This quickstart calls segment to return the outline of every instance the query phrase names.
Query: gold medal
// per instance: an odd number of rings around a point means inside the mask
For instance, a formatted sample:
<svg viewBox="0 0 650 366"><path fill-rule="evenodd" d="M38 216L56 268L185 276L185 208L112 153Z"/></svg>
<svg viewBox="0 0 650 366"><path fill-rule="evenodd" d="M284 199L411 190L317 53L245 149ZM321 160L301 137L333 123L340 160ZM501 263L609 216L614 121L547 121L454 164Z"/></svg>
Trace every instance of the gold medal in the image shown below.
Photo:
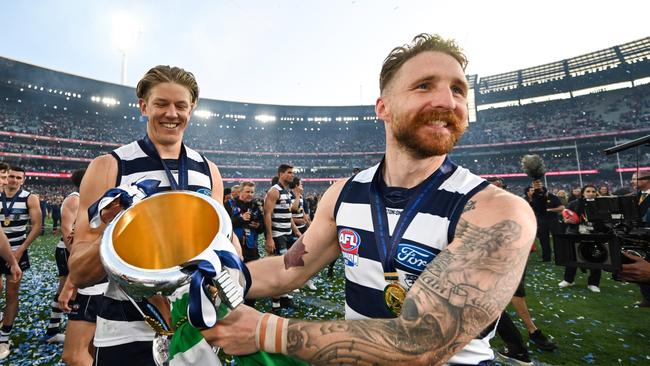
<svg viewBox="0 0 650 366"><path fill-rule="evenodd" d="M5 218L3 224L6 228L7 227L10 225L10 220L9 218Z"/></svg>
<svg viewBox="0 0 650 366"><path fill-rule="evenodd" d="M387 307L395 316L399 316L401 312L402 308L406 295L406 289L399 284L397 275L396 271L391 273L385 273L385 278L389 283L384 289L384 297L385 303Z"/></svg>

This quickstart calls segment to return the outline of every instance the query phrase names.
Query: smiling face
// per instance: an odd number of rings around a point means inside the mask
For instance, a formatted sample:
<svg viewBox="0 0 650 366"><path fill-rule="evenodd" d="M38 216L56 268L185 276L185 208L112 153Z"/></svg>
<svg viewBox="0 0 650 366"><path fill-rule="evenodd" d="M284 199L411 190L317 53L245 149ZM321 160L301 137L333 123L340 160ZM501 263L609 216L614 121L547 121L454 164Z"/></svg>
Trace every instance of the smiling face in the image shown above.
<svg viewBox="0 0 650 366"><path fill-rule="evenodd" d="M184 131L187 127L194 104L192 104L190 91L184 86L176 83L166 82L155 85L149 92L146 99L140 99L139 102L142 115L148 117L147 130L148 136L156 146L168 146L179 145L182 140Z"/></svg>
<svg viewBox="0 0 650 366"><path fill-rule="evenodd" d="M461 137L467 126L468 115L467 108L467 99L468 85L462 68L456 59L445 53L434 51L425 51L406 61L397 72L378 100L376 106L377 115L386 122L387 146L394 146L407 152L418 159L445 154L449 152Z"/></svg>

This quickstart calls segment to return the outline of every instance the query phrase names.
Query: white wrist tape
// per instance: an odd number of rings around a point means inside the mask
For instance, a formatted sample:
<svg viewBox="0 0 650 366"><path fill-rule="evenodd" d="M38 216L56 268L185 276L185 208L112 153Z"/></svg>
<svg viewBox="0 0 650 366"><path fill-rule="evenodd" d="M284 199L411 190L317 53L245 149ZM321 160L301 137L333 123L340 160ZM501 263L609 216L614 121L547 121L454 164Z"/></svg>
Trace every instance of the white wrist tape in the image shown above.
<svg viewBox="0 0 650 366"><path fill-rule="evenodd" d="M287 354L287 338L288 324L289 320L269 313L265 313L258 322L256 330L255 338L258 349L271 353L278 353Z"/></svg>

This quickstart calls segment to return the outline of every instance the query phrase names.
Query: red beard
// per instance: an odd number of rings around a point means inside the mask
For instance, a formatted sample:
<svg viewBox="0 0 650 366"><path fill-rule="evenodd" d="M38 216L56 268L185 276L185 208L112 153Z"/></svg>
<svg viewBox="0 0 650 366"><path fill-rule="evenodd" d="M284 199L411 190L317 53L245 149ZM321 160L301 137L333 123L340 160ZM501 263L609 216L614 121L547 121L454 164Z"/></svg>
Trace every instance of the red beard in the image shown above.
<svg viewBox="0 0 650 366"><path fill-rule="evenodd" d="M393 116L393 134L398 143L418 158L424 158L443 155L449 153L463 134L467 126L465 122L460 120L455 114L449 111L444 112L432 111L418 113L410 122L400 121L399 117ZM433 131L427 131L427 125L433 121L439 121L446 122L445 130L449 133Z"/></svg>

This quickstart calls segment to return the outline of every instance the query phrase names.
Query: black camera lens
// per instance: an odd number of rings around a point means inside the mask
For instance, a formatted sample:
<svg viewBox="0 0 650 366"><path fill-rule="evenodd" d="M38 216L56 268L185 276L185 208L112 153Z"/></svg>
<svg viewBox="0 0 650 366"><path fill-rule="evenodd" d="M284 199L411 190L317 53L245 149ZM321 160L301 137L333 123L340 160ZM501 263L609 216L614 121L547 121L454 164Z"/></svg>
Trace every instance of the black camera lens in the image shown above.
<svg viewBox="0 0 650 366"><path fill-rule="evenodd" d="M589 243L579 243L578 249L582 257L587 261L591 263L604 263L609 259L608 250L605 244L599 243L587 242Z"/></svg>

